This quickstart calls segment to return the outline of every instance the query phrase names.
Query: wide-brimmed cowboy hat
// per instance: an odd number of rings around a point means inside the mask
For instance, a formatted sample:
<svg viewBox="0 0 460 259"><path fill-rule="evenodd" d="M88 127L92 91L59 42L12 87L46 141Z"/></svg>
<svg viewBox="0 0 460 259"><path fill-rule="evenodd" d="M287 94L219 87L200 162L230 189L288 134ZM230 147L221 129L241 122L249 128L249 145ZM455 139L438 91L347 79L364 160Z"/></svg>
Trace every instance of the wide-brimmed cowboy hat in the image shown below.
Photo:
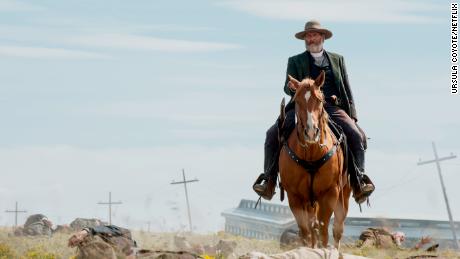
<svg viewBox="0 0 460 259"><path fill-rule="evenodd" d="M295 36L297 39L304 40L305 38L306 33L310 31L313 31L321 33L325 35L325 39L328 39L332 37L332 32L327 29L323 28L319 22L315 20L311 20L311 21L306 22L304 31L301 31L295 34Z"/></svg>

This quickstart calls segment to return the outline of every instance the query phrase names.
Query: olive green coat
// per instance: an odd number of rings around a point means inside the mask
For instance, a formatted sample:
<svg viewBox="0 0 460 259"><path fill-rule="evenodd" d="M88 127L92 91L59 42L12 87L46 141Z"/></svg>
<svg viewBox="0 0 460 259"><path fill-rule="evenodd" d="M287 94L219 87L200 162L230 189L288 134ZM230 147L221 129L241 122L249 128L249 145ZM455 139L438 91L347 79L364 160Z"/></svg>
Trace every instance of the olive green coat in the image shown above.
<svg viewBox="0 0 460 259"><path fill-rule="evenodd" d="M341 102L339 107L343 109L349 116L357 121L357 116L354 102L348 79L347 71L346 70L343 56L331 52L325 51L326 56L331 64L335 85L337 87L340 94L338 97ZM306 50L305 52L289 58L287 67L286 80L284 86L284 91L292 97L294 93L289 89L288 84L289 80L287 75L290 75L300 81L310 76L310 62L311 56Z"/></svg>

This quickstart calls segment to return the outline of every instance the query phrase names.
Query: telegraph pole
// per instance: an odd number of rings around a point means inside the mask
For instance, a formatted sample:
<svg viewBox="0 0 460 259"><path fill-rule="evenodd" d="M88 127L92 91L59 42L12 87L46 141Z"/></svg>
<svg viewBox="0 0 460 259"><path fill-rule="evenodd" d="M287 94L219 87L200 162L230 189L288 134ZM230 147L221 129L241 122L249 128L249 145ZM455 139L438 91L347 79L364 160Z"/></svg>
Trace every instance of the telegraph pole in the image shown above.
<svg viewBox="0 0 460 259"><path fill-rule="evenodd" d="M446 191L441 171L440 162L442 161L456 158L456 156L451 153L451 155L447 157L445 157L439 158L437 152L436 147L434 142L432 142L433 151L434 153L435 159L426 161L421 161L416 164L418 165L422 165L432 163L436 163L437 169L441 184L444 198L446 205L447 210L451 228L453 236L454 243L454 247L459 250L459 246L455 229L455 227L452 215L450 208Z"/></svg>
<svg viewBox="0 0 460 259"><path fill-rule="evenodd" d="M5 210L6 213L15 213L15 228L17 227L18 215L18 213L25 213L28 211L22 210L18 210L18 203L16 200L15 205L15 210Z"/></svg>
<svg viewBox="0 0 460 259"><path fill-rule="evenodd" d="M122 204L122 202L120 201L116 202L112 202L111 193L110 191L109 194L109 201L107 202L98 202L98 204L103 205L109 205L109 225L113 224L112 223L112 205L115 204Z"/></svg>
<svg viewBox="0 0 460 259"><path fill-rule="evenodd" d="M190 180L186 180L185 173L184 169L182 169L183 181L179 182L174 181L170 184L184 184L185 193L187 206L188 210L188 216L190 232L192 232L192 222L190 208L189 200L188 195L187 187L187 183L196 182L200 180L196 179Z"/></svg>

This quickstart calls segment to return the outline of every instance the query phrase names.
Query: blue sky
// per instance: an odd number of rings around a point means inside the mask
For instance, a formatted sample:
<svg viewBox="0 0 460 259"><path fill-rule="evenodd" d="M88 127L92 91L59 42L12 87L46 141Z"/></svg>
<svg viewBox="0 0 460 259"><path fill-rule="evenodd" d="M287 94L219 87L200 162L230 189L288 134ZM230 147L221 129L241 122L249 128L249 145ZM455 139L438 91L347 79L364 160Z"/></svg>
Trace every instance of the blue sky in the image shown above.
<svg viewBox="0 0 460 259"><path fill-rule="evenodd" d="M241 198L256 198L250 187L254 179L262 170L264 132L275 121L279 108L288 57L304 51L304 43L293 36L310 19L318 19L335 34L326 44L324 49L344 55L358 111L359 122L370 138L366 167L378 186L371 207L361 214L354 203L349 215L448 219L434 165L416 166L418 159L432 159L431 141L436 141L440 155L459 154L458 96L451 96L449 87L449 4L438 1L379 1L371 4L367 1L279 1L81 1L0 1L0 116L2 120L0 144L0 210L11 209L16 201L31 213L42 212L58 223L67 223L76 216L107 218L106 208L96 204L112 191L114 199L124 202L114 210L114 223L131 227L145 227L147 221L154 222L152 228L159 230L177 230L187 224L183 189L168 183L181 178L181 168L185 168L187 175L201 180L189 187L194 221L198 231L214 231L223 228L222 211L237 205ZM444 162L442 166L454 217L460 221L459 191L454 184L460 181L458 159ZM0 217L0 225L12 225L13 216L3 213Z"/></svg>

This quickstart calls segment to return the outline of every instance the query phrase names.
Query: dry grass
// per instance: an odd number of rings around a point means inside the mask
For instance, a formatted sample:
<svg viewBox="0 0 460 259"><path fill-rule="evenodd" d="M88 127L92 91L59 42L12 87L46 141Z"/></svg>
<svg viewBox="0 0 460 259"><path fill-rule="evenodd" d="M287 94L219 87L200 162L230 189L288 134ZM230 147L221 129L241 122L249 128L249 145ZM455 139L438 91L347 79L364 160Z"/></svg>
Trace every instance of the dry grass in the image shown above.
<svg viewBox="0 0 460 259"><path fill-rule="evenodd" d="M56 234L51 237L17 237L9 236L8 233L11 233L11 229L5 228L0 228L0 259L12 258L29 259L43 259L72 258L75 254L75 249L71 249L67 247L67 240L70 234ZM276 241L265 241L249 239L220 232L219 233L203 234L183 234L191 244L214 245L221 239L234 240L238 243L235 253L238 255L242 255L252 251L257 251L269 254L284 252ZM160 233L134 232L133 235L140 247L153 250L175 250L173 238L178 233ZM347 253L375 258L407 258L407 257L426 253L407 250L395 249L359 249L351 245L343 245L343 252ZM460 253L456 253L452 251L442 251L436 254L443 258L460 258Z"/></svg>
<svg viewBox="0 0 460 259"><path fill-rule="evenodd" d="M12 251L13 256L4 258L31 258L42 259L65 258L71 257L74 253L73 249L68 248L66 244L67 244L68 235L61 234L57 234L52 237L16 237L11 235L12 231L8 228L0 228L0 244ZM3 259L1 252L0 254L0 258Z"/></svg>

